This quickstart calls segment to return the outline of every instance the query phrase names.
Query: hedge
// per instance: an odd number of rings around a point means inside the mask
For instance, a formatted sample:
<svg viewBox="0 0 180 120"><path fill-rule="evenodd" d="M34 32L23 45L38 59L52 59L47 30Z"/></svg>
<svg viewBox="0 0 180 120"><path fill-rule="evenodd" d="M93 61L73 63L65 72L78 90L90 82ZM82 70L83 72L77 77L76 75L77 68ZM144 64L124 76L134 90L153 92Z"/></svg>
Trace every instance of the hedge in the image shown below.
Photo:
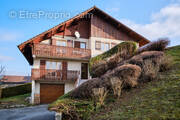
<svg viewBox="0 0 180 120"><path fill-rule="evenodd" d="M4 98L13 96L27 94L27 93L31 93L31 83L27 83L25 84L12 87L4 88L2 90L2 94L1 92L2 96L0 97Z"/></svg>

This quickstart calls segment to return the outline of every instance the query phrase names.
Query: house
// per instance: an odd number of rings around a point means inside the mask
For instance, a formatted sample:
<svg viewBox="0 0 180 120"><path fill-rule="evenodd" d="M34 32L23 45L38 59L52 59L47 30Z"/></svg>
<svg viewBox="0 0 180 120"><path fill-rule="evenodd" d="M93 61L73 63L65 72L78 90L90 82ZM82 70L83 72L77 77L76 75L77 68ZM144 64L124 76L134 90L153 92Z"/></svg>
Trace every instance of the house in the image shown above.
<svg viewBox="0 0 180 120"><path fill-rule="evenodd" d="M31 83L31 77L29 76L19 76L9 75L5 75L3 76L2 76L0 80L1 86L1 87L5 88L3 87L8 87L15 86L27 83Z"/></svg>
<svg viewBox="0 0 180 120"><path fill-rule="evenodd" d="M100 54L113 47L117 44L124 41L135 41L140 47L150 42L145 38L110 16L106 13L96 7L92 7L84 12L38 35L23 43L18 46L19 49L32 67L32 77L31 75L32 83L32 104L45 103L49 103L54 101L60 96L70 91L75 88L81 83L85 81L91 77L88 70L88 63L90 58L99 54Z"/></svg>

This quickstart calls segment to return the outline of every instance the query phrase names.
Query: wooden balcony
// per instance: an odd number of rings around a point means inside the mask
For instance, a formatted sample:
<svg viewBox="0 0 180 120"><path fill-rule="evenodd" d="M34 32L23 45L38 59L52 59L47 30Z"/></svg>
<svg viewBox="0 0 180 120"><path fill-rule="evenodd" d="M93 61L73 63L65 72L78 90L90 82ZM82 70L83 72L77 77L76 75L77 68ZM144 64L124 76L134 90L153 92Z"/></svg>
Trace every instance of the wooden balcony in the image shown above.
<svg viewBox="0 0 180 120"><path fill-rule="evenodd" d="M33 48L32 53L38 57L42 57L55 58L70 59L85 60L89 60L91 56L91 53L90 49L75 48L69 47L58 46L52 45L38 44L34 44Z"/></svg>
<svg viewBox="0 0 180 120"><path fill-rule="evenodd" d="M32 69L31 74L31 79L34 80L49 81L58 81L62 82L65 81L63 82L68 81L74 81L74 82L78 79L79 75L79 71L69 71L71 70L65 71L59 70L47 69L49 70L45 69Z"/></svg>

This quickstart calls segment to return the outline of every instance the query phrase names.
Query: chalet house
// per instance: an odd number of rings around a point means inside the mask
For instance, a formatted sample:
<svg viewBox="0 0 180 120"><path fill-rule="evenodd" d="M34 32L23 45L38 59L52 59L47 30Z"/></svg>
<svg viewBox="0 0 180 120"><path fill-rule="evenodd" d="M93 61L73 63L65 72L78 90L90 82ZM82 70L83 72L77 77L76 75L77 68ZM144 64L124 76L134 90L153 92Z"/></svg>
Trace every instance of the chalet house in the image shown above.
<svg viewBox="0 0 180 120"><path fill-rule="evenodd" d="M23 43L18 46L19 49L32 67L32 73L31 77L32 81L32 104L45 103L49 103L54 101L60 96L70 91L75 88L81 83L85 81L91 77L88 70L88 63L90 58L102 53L108 50L113 47L117 44L124 41L135 41L140 47L150 42L148 40L139 34L129 28L110 16L106 13L96 7L92 7L84 12L38 35Z"/></svg>

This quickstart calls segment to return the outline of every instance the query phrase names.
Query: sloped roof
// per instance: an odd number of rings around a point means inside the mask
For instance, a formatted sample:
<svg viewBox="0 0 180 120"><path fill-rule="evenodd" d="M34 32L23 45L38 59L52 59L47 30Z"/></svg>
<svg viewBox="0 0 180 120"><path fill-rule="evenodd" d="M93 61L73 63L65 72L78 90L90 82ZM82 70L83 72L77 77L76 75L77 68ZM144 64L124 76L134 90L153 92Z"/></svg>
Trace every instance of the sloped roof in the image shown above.
<svg viewBox="0 0 180 120"><path fill-rule="evenodd" d="M102 14L108 18L109 19L113 21L110 21L118 24L120 24L116 27L120 27L121 26L125 29L131 33L129 34L134 34L138 36L139 38L144 40L145 41L150 42L150 41L134 31L117 20L106 13L95 6L79 14L72 18L71 18L68 20L59 24L56 26L48 30L47 30L44 32L26 41L19 45L17 46L21 49L23 45L31 42L35 39L42 36L43 35L44 35L49 32L54 30L57 29L62 26L66 23L71 22L75 19L80 18L80 17L85 15L88 14L88 13L93 11L94 12L98 12Z"/></svg>
<svg viewBox="0 0 180 120"><path fill-rule="evenodd" d="M31 77L29 76L19 76L9 75L5 75L5 77L4 75L0 81L6 83L27 83L31 82Z"/></svg>

